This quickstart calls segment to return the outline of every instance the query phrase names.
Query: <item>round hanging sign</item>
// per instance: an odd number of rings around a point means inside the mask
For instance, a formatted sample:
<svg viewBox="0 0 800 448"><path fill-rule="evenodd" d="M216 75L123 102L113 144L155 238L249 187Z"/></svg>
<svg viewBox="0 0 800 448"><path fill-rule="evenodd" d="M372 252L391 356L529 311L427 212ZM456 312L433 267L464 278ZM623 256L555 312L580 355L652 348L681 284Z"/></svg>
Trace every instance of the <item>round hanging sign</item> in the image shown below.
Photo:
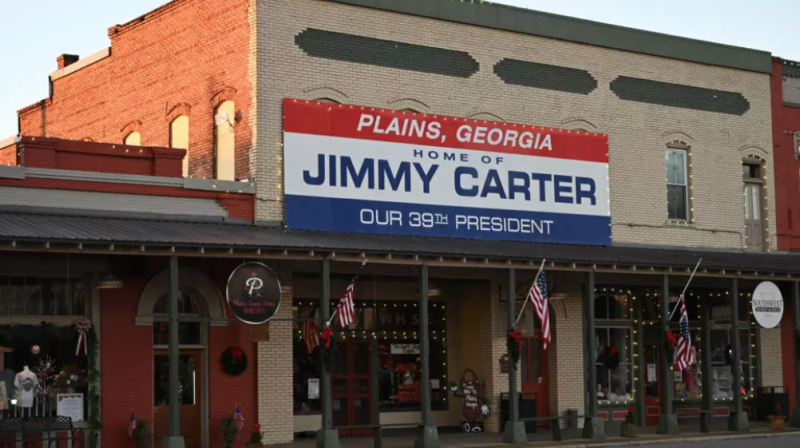
<svg viewBox="0 0 800 448"><path fill-rule="evenodd" d="M763 281L757 286L752 297L752 313L756 320L762 327L767 329L776 327L780 322L783 316L784 306L782 295L778 287L774 283L767 281Z"/></svg>
<svg viewBox="0 0 800 448"><path fill-rule="evenodd" d="M281 302L281 287L278 279L271 269L262 263L252 262L247 262L236 268L232 273L227 284L226 294L229 307L235 316L240 320L246 323L256 325L265 323L275 316Z"/></svg>

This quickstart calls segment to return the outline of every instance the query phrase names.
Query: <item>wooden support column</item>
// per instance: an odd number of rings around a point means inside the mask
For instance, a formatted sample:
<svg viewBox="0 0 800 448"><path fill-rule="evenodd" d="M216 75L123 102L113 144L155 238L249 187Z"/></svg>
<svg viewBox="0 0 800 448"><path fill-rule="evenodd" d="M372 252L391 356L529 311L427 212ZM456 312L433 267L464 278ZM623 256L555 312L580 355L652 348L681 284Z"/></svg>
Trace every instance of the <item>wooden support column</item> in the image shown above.
<svg viewBox="0 0 800 448"><path fill-rule="evenodd" d="M179 287L178 270L178 259L175 255L169 258L169 277L170 281L168 315L168 325L169 389L168 393L169 401L169 435L162 440L162 448L182 448L186 445L180 433L180 413L179 382L179 333L178 310Z"/></svg>
<svg viewBox="0 0 800 448"><path fill-rule="evenodd" d="M420 428L420 433L415 443L415 448L439 448L439 443L437 426L433 424L431 412L430 379L430 355L428 303L429 286L428 277L428 264L422 264L420 268L419 306L420 310L420 320L419 325L420 329L421 385L421 404L422 424Z"/></svg>
<svg viewBox="0 0 800 448"><path fill-rule="evenodd" d="M658 422L658 433L668 435L677 435L679 431L677 417L673 409L673 392L674 384L672 366L673 360L667 350L666 343L662 343L660 347L660 375L662 391L662 407ZM662 339L666 339L666 334L670 331L669 322L671 310L669 304L670 300L669 285L669 276L665 274L662 278L661 303L660 311L661 317L661 329Z"/></svg>
<svg viewBox="0 0 800 448"><path fill-rule="evenodd" d="M504 443L515 444L527 443L527 439L524 422L519 420L519 395L517 387L516 375L517 367L512 355L511 349L507 348L508 362L509 400L509 418L504 429L503 436ZM508 332L516 331L515 319L516 320L515 298L516 284L514 267L508 270L507 293L507 304Z"/></svg>
<svg viewBox="0 0 800 448"><path fill-rule="evenodd" d="M738 326L739 322L738 309L739 300L738 295L738 279L734 277L731 281L730 292L730 304L731 322L730 335L731 341L733 366L732 364L731 369L733 380L733 407L729 416L728 431L749 431L749 424L747 414L743 412L742 403L743 398L741 392L742 386L741 373L741 345L738 333L739 331Z"/></svg>
<svg viewBox="0 0 800 448"><path fill-rule="evenodd" d="M712 368L711 363L711 356L712 352L711 345L711 334L710 323L711 303L703 303L701 308L702 310L702 324L700 349L701 349L702 385L701 426L701 432L709 432L711 420L713 415Z"/></svg>
<svg viewBox="0 0 800 448"><path fill-rule="evenodd" d="M586 406L586 414L583 431L583 437L587 439L599 439L604 438L604 422L598 417L597 384L596 371L593 356L596 346L594 307L595 299L595 271L589 271L586 275L586 279L584 291L584 302L583 306L586 325L585 327L586 333L584 336L584 355L590 361L586 365L585 379L587 378L586 390L588 396Z"/></svg>
<svg viewBox="0 0 800 448"><path fill-rule="evenodd" d="M320 350L321 362L321 383L322 403L321 416L322 422L321 428L317 433L316 448L339 448L340 444L338 430L334 429L332 423L332 403L330 373L325 367L322 350ZM320 306L319 311L321 320L325 323L330 319L330 259L322 259L320 285L321 285L320 296Z"/></svg>

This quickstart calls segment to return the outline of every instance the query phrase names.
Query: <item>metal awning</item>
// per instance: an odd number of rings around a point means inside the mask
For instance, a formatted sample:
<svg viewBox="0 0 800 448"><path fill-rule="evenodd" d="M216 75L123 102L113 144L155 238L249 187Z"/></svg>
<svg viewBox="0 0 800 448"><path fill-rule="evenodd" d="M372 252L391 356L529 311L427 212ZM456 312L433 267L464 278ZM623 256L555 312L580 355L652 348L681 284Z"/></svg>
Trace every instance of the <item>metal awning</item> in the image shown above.
<svg viewBox="0 0 800 448"><path fill-rule="evenodd" d="M517 242L300 231L274 227L216 222L202 222L3 212L0 216L0 249L9 250L164 255L222 257L333 258L345 261L367 257L375 261L415 264L424 262L443 265L518 266L538 266L539 259L546 258L550 268L564 269L633 272L684 272L693 267L699 258L704 259L698 275L800 276L800 254L773 254L715 250L648 247L611 247Z"/></svg>

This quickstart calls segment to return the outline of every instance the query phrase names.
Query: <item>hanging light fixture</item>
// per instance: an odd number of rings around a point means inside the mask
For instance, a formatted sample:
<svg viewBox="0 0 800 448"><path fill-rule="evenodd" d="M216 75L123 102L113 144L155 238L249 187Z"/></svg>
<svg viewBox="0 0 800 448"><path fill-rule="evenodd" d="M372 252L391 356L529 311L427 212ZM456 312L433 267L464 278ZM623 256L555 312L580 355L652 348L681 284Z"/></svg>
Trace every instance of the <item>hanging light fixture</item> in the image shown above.
<svg viewBox="0 0 800 448"><path fill-rule="evenodd" d="M100 279L97 283L95 287L98 289L120 289L124 287L124 282L111 274L107 274Z"/></svg>

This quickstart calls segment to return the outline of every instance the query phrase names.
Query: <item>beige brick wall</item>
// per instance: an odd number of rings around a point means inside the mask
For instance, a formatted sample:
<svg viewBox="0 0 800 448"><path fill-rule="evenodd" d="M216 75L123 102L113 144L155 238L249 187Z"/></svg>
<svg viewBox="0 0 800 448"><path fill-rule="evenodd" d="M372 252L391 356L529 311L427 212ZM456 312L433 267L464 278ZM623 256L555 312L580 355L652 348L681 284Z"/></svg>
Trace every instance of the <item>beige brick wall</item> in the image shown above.
<svg viewBox="0 0 800 448"><path fill-rule="evenodd" d="M617 243L631 243L739 248L743 243L743 219L741 157L753 154L772 161L770 90L768 75L632 53L358 7L348 6L320 0L262 0L259 4L258 167L259 220L283 220L281 159L282 127L281 100L285 97L308 99L326 97L347 103L397 109L413 104L427 112L465 117L488 114L510 122L609 133L613 240ZM464 79L309 57L294 44L294 37L308 27L469 52L482 65L479 73ZM620 100L609 90L609 82L621 75L743 93L752 108L742 116L672 108ZM599 84L589 96L507 85L492 72L492 66L505 57L588 70ZM686 227L667 224L664 146L675 139L691 145L694 222ZM768 175L768 234L775 235L772 175Z"/></svg>
<svg viewBox="0 0 800 448"><path fill-rule="evenodd" d="M257 372L258 421L262 423L264 432L264 439L267 444L289 443L293 440L294 425L293 416L293 371L292 348L292 321L272 321L269 330L269 342L256 342L257 356L256 364ZM276 316L278 318L292 318L292 294L288 293L283 295L283 301ZM283 285L292 285L292 269L285 265L278 268L271 266L278 274Z"/></svg>
<svg viewBox="0 0 800 448"><path fill-rule="evenodd" d="M584 336L583 323L583 309L581 281L578 275L563 274L559 276L559 285L564 285L559 292L567 293L566 298L551 301L551 305L555 315L555 324L553 328L553 344L548 358L549 378L550 410L551 415L564 415L568 409L576 409L579 415L584 415L585 408L584 391L585 387L583 357L583 340ZM583 421L579 418L579 426L582 427ZM567 421L562 421L562 426L566 426Z"/></svg>
<svg viewBox="0 0 800 448"><path fill-rule="evenodd" d="M784 386L783 376L782 363L781 329L760 329L758 353L761 371L761 387Z"/></svg>

